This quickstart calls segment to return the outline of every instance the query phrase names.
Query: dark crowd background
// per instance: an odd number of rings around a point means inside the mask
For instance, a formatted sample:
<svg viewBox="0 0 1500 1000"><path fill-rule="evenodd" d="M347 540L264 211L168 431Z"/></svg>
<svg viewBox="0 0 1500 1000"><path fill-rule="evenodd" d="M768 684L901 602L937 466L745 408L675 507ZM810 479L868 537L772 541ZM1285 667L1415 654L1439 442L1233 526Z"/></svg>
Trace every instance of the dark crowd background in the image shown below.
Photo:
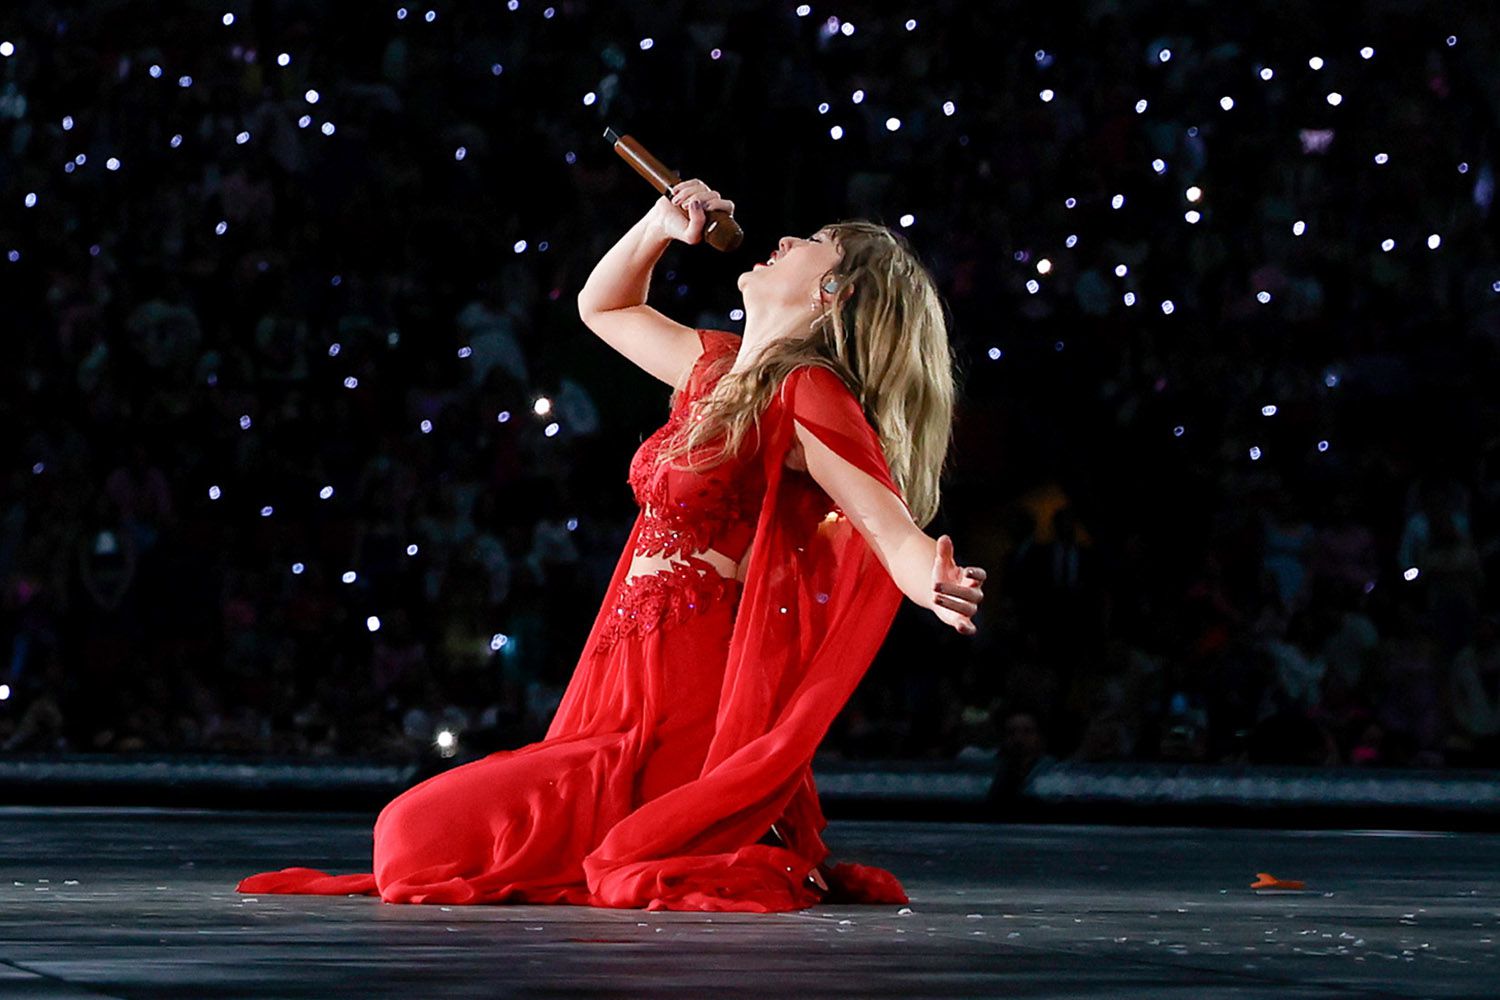
<svg viewBox="0 0 1500 1000"><path fill-rule="evenodd" d="M903 228L936 276L950 312L962 392L943 513L929 530L954 534L959 559L990 570L978 637L963 638L911 605L824 746L831 756L995 759L1004 783L1044 758L1471 767L1500 764L1500 257L1492 208L1500 86L1494 30L1482 11L1407 4L816 4L802 17L792 3L223 2L8 3L0 17L0 423L0 746L7 750L232 752L401 758L519 745L540 737L579 655L635 510L624 476L634 446L665 419L668 390L618 356L578 322L575 296L595 262L655 198L600 137L608 124L735 200L748 240L734 256L674 244L656 272L650 301L685 324L737 330L735 277L787 235L856 216Z"/></svg>

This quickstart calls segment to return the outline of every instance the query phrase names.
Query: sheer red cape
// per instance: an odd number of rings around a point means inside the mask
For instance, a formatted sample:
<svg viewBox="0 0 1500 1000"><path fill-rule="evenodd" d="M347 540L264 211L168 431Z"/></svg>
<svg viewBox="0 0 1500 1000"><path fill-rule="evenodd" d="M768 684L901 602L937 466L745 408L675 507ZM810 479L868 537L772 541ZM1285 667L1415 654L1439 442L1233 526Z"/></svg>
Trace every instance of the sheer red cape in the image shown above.
<svg viewBox="0 0 1500 1000"><path fill-rule="evenodd" d="M864 538L807 473L786 468L786 456L796 440L794 420L841 457L899 496L876 435L850 390L827 368L805 367L792 371L762 415L759 430L766 491L757 519L732 633L712 742L698 776L621 816L581 862L587 885L538 893L513 891L508 899L654 909L784 911L829 902L904 903L907 895L891 873L861 864L838 864L831 869L826 900L807 883L807 875L830 853L819 835L826 825L809 765L821 740L865 673L891 625L903 595ZM596 708L612 696L594 658L585 657L569 684L543 743L589 736ZM373 875L329 875L310 868L291 868L244 879L240 892L377 893ZM638 516L606 593L613 593L625 578L643 518ZM759 843L774 822L787 846ZM584 648L592 649L606 616L600 612Z"/></svg>

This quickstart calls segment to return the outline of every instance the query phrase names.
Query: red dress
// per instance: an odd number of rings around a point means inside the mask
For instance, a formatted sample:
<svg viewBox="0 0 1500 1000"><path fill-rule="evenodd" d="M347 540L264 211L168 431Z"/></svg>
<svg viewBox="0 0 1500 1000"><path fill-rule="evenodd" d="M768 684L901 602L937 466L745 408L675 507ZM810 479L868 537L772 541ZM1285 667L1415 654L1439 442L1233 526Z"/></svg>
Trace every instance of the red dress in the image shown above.
<svg viewBox="0 0 1500 1000"><path fill-rule="evenodd" d="M814 751L884 640L902 595L861 535L808 475L785 467L796 420L845 459L899 495L874 434L852 392L827 368L801 367L788 376L733 460L698 474L657 464L659 446L732 362L740 337L723 331L699 330L704 349L666 424L643 443L631 463L629 482L641 509L573 676L543 741L493 754L426 779L386 804L374 824L373 874L335 875L300 867L249 876L237 885L242 893L378 894L386 902L461 904L519 902L694 910L783 911L823 901L806 877L828 855L810 764ZM897 879L877 868L841 863L829 873L829 902L907 902ZM679 559L710 547L745 564L742 584L702 559L625 582L633 555L675 553ZM786 846L760 842L774 822Z"/></svg>

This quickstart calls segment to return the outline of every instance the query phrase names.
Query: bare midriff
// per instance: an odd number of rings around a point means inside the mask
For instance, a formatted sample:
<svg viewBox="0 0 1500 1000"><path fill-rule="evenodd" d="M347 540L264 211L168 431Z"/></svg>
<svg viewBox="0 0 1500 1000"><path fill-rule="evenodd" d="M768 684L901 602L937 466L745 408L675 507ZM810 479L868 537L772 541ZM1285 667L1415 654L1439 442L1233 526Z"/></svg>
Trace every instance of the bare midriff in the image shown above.
<svg viewBox="0 0 1500 1000"><path fill-rule="evenodd" d="M626 576L627 581L639 576L649 576L664 571L670 571L673 566L686 563L689 558L699 558L715 566L721 576L743 581L743 568L741 563L714 549L709 548L688 554L674 553L658 555L637 555L633 557ZM652 515L649 505L646 509L647 516Z"/></svg>

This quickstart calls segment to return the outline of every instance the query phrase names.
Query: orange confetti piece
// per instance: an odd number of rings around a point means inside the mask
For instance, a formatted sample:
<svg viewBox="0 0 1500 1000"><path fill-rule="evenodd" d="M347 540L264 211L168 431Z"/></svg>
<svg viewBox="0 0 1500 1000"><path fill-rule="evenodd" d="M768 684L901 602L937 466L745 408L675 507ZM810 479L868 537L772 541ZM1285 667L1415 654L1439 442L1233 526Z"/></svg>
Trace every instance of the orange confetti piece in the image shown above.
<svg viewBox="0 0 1500 1000"><path fill-rule="evenodd" d="M1269 873L1261 872L1257 874L1258 880L1250 885L1251 889L1263 889L1270 888L1275 889L1300 890L1305 888L1305 882L1298 880L1286 880L1280 879Z"/></svg>

